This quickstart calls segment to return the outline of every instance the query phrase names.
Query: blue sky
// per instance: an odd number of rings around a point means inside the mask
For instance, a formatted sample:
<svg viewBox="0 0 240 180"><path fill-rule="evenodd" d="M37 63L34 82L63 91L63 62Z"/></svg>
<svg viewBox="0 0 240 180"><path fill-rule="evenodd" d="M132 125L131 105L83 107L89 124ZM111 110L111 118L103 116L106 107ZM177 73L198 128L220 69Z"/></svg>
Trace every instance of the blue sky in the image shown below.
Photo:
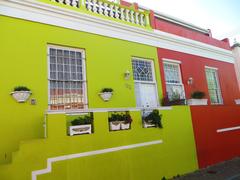
<svg viewBox="0 0 240 180"><path fill-rule="evenodd" d="M240 43L240 0L128 0L126 1L134 2L158 11L178 18L196 25L206 29L211 29L215 38L220 39L227 37L231 39L232 42L235 37Z"/></svg>

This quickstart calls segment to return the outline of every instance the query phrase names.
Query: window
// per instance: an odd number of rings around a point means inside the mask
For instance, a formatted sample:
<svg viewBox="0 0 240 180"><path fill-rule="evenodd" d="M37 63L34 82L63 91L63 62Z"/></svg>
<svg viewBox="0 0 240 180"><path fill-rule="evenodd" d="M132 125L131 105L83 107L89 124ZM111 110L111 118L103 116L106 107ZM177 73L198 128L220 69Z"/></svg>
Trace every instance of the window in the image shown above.
<svg viewBox="0 0 240 180"><path fill-rule="evenodd" d="M68 48L53 46L49 46L48 51L49 49L49 55L48 53L49 59L49 108L52 110L80 109L85 108L87 104L86 89L85 63L84 55L84 51L78 49Z"/></svg>
<svg viewBox="0 0 240 180"><path fill-rule="evenodd" d="M155 75L154 68L154 64L152 60L145 59L139 58L134 57L132 61L133 75L135 86L135 93L136 97L137 107L155 107L159 106L157 89Z"/></svg>
<svg viewBox="0 0 240 180"><path fill-rule="evenodd" d="M185 97L184 89L182 81L180 67L179 63L177 63L169 61L164 61L163 66L164 64L164 70L166 86L167 95L170 100L177 98L184 99Z"/></svg>
<svg viewBox="0 0 240 180"><path fill-rule="evenodd" d="M221 91L218 78L217 69L208 67L205 68L207 82L208 86L208 88L211 104L223 104L223 100L222 98Z"/></svg>
<svg viewBox="0 0 240 180"><path fill-rule="evenodd" d="M132 62L133 69L134 75L134 80L141 81L146 81L144 82L151 81L149 82L153 81L152 65L151 61L147 61L134 59Z"/></svg>

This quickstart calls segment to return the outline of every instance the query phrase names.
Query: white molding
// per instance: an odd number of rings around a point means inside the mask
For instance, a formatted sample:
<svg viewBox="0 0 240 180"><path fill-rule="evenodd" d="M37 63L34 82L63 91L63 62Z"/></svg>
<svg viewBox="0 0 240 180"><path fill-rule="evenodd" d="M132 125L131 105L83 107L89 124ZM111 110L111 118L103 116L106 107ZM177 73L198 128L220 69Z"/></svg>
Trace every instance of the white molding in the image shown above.
<svg viewBox="0 0 240 180"><path fill-rule="evenodd" d="M49 173L53 172L52 171L52 164L59 161L64 161L74 159L76 158L87 157L102 154L126 150L149 146L154 145L161 144L164 142L161 140L157 140L155 141L151 141L137 144L133 144L125 146L121 146L112 148L98 150L94 151L90 151L76 154L72 154L61 156L50 158L47 159L47 167L48 168L34 171L32 171L32 180L37 180L37 176Z"/></svg>
<svg viewBox="0 0 240 180"><path fill-rule="evenodd" d="M217 67L205 66L205 68L209 69L218 70L218 68Z"/></svg>
<svg viewBox="0 0 240 180"><path fill-rule="evenodd" d="M182 62L178 60L169 59L165 58L162 58L164 64L165 63L170 63L177 64L181 64Z"/></svg>
<svg viewBox="0 0 240 180"><path fill-rule="evenodd" d="M54 110L49 110L45 113L48 114L61 114L72 115L76 115L84 113L95 112L114 112L129 111L133 111L150 110L157 109L161 111L162 110L172 110L172 107L171 107L165 106L167 107L147 107L149 108L138 107L120 108L93 108L87 109L71 110L60 111Z"/></svg>
<svg viewBox="0 0 240 180"><path fill-rule="evenodd" d="M71 10L52 5L45 3L39 2L36 0L2 0L0 3L0 14L7 16L23 19L27 20L71 29L105 36L129 41L133 42L152 46L171 50L185 53L204 57L216 60L230 63L234 63L233 53L229 50L224 49L182 37L157 30L148 30L141 28L136 27L106 19L76 11Z"/></svg>
<svg viewBox="0 0 240 180"><path fill-rule="evenodd" d="M237 127L233 127L220 129L217 130L217 133L227 132L236 130L240 130L240 126L235 126Z"/></svg>

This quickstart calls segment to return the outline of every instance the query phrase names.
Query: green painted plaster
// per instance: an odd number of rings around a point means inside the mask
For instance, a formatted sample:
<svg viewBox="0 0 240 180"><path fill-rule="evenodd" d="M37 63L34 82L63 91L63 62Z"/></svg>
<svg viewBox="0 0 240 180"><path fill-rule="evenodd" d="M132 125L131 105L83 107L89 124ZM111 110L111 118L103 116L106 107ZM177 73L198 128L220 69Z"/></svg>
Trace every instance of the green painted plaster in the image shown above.
<svg viewBox="0 0 240 180"><path fill-rule="evenodd" d="M11 153L18 150L19 142L23 140L39 138L43 137L43 128L44 114L48 107L47 44L53 44L85 49L86 57L87 81L89 108L132 107L136 106L133 77L129 80L124 80L124 72L127 70L132 71L131 60L133 56L151 59L154 61L158 88L159 97L162 98L162 92L158 61L156 48L144 45L82 32L57 27L23 20L0 16L1 51L0 56L2 64L0 67L0 85L1 89L0 94L0 115L1 119L0 124L1 129L0 134L0 163L9 162L11 159ZM29 101L21 104L15 102L10 94L13 88L19 85L24 85L30 88L33 93L31 97L36 99L37 105L31 105ZM114 89L114 94L110 102L103 102L98 95L99 91L105 87L110 87Z"/></svg>
<svg viewBox="0 0 240 180"><path fill-rule="evenodd" d="M18 152L14 154L12 164L0 167L0 174L1 180L18 180L20 179L31 180L31 171L36 170L45 169L47 164L46 162L47 158L108 148L140 143L162 139L164 143L150 146L87 157L79 158L53 163L53 168L51 173L38 176L38 180L69 180L73 179L104 180L108 179L121 180L152 180L161 179L163 176L168 177L193 171L197 169L197 163L195 146L189 107L175 107L171 110L160 111L163 116L163 129L155 128L143 129L142 125L140 112L130 112L133 119L131 130L120 131L116 132L109 132L108 125L108 113L94 113L94 124L95 130L94 134L75 136L71 137L66 135L66 122L68 118L65 114L51 115L47 115L48 139L28 141L22 143Z"/></svg>

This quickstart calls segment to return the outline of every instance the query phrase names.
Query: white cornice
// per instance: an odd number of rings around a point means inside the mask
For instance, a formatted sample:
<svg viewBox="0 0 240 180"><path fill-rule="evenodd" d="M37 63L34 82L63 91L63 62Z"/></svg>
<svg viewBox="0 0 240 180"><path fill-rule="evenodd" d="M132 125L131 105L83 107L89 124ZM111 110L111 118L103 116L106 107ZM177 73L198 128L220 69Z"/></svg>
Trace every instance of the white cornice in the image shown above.
<svg viewBox="0 0 240 180"><path fill-rule="evenodd" d="M177 51L185 53L204 57L220 61L232 63L234 62L234 58L232 52L229 50L227 50L203 43L164 32L157 30L147 30L122 23L117 22L75 11L64 8L59 7L50 5L46 3L39 2L36 0L0 0L0 14L7 16L18 18L41 23L46 24L53 25L57 26L81 31L105 36L129 41L143 44L166 49Z"/></svg>

